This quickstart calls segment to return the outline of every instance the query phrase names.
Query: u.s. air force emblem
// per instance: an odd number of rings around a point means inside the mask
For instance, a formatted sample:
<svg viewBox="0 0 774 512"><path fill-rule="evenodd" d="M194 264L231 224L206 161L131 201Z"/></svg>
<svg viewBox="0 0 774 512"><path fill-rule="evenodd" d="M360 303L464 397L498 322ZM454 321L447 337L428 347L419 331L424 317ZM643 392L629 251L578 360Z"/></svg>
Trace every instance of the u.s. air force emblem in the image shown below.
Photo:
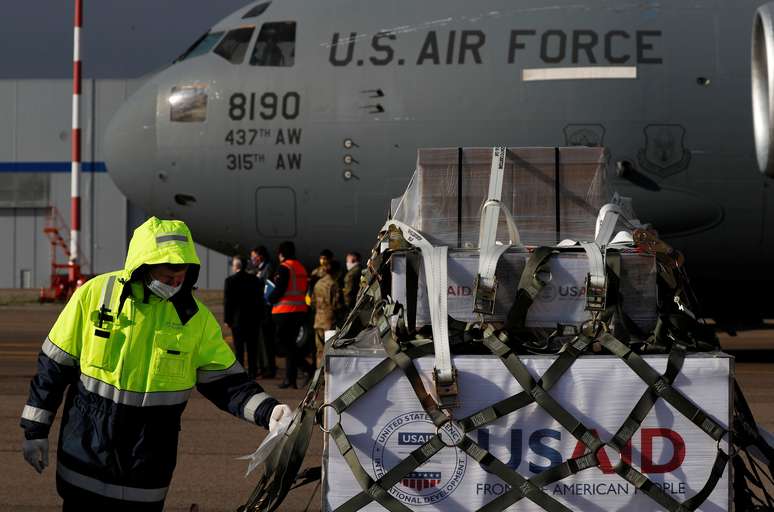
<svg viewBox="0 0 774 512"><path fill-rule="evenodd" d="M444 500L452 494L463 480L467 466L467 455L454 444L459 442L464 434L456 429L447 429L441 436L447 435L445 442L446 446L433 456L417 470L403 476L400 482L388 490L391 495L405 504L417 506L434 504ZM372 459L374 474L377 479L382 477L412 452L424 445L436 435L436 428L428 415L422 411L404 413L387 422L377 435L372 450Z"/></svg>
<svg viewBox="0 0 774 512"><path fill-rule="evenodd" d="M605 129L603 125L599 124L568 124L563 129L565 140L565 145L572 146L600 147L604 145Z"/></svg>
<svg viewBox="0 0 774 512"><path fill-rule="evenodd" d="M638 161L641 168L653 174L663 177L671 176L684 170L690 165L691 153L685 146L684 142L686 131L683 126L672 124L663 124L661 125L649 125L644 128L645 140L645 147L640 149L638 153Z"/></svg>

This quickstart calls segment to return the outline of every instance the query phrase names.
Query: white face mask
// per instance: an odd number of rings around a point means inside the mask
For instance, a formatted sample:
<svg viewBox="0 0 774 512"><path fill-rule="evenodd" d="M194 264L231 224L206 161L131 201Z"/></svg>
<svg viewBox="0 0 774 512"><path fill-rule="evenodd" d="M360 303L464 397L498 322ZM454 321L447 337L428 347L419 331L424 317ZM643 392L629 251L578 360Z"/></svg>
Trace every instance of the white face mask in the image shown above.
<svg viewBox="0 0 774 512"><path fill-rule="evenodd" d="M182 282L179 286L175 287L154 279L152 279L147 285L150 290L156 295L162 299L166 300L170 298L176 294L182 287Z"/></svg>
<svg viewBox="0 0 774 512"><path fill-rule="evenodd" d="M354 267L358 265L358 262L353 262L349 261L346 263L346 267L348 271L353 269Z"/></svg>

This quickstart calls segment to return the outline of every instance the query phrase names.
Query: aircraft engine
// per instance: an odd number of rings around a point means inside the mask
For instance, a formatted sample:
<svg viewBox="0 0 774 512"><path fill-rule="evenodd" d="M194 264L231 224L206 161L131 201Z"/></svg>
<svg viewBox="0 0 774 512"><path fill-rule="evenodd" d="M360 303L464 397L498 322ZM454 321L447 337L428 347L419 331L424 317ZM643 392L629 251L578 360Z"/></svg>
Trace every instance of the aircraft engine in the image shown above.
<svg viewBox="0 0 774 512"><path fill-rule="evenodd" d="M774 29L774 1L758 7L754 18L752 34L752 101L755 144L759 168L766 176L774 178Z"/></svg>

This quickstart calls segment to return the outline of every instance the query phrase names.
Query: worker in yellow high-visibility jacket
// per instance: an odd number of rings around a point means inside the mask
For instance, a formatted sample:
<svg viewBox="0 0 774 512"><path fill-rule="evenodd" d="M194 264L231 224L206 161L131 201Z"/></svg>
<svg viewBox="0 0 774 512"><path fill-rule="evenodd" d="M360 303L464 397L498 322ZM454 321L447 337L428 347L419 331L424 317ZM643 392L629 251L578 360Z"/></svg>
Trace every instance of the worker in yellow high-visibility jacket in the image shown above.
<svg viewBox="0 0 774 512"><path fill-rule="evenodd" d="M252 423L271 429L290 409L265 393L259 385L246 374L223 339L218 323L210 311L191 294L198 277L200 264L189 228L181 221L162 220L152 217L134 231L123 270L97 276L78 289L65 307L44 342L21 421L25 436L23 451L28 462L40 472L48 465L48 434L53 419L67 389L62 416L56 476L58 493L64 498L64 510L162 510L176 461L180 418L194 386L218 407Z"/></svg>

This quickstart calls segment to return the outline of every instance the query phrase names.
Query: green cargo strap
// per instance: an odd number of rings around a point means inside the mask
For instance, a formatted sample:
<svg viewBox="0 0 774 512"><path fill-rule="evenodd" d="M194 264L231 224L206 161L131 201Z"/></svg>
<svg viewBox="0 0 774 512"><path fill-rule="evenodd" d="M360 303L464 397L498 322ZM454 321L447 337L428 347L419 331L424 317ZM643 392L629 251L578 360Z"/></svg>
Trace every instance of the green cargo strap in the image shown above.
<svg viewBox="0 0 774 512"><path fill-rule="evenodd" d="M662 398L716 441L722 439L728 431L711 418L673 387L646 362L628 346L624 344L608 333L604 333L598 340L606 348L619 357L647 384Z"/></svg>
<svg viewBox="0 0 774 512"><path fill-rule="evenodd" d="M330 429L330 434L339 451L347 464L350 468L355 478L362 489L368 489L373 483L372 479L359 462L358 458L341 425L338 423Z"/></svg>
<svg viewBox="0 0 774 512"><path fill-rule="evenodd" d="M411 251L405 253L406 275L406 320L410 331L413 332L416 330L416 316L418 289L419 266L417 253Z"/></svg>
<svg viewBox="0 0 774 512"><path fill-rule="evenodd" d="M355 304L347 316L342 326L336 333L333 338L333 347L340 348L346 345L345 340L351 331L353 326L358 325L356 321L367 302L372 300L374 305L382 301L380 282L380 276L386 266L392 251L388 250L383 253L380 250L381 245L388 237L388 233L382 233L371 251L371 257L368 261L364 273L364 277L366 282L366 286L360 286Z"/></svg>
<svg viewBox="0 0 774 512"><path fill-rule="evenodd" d="M490 336L484 340L484 344L496 355L500 357L508 370L513 375L524 390L551 416L575 437L595 453L604 444L595 434L568 412L552 397L547 393L545 389L536 383L526 367L515 353L495 336Z"/></svg>
<svg viewBox="0 0 774 512"><path fill-rule="evenodd" d="M423 445L413 451L404 459L374 483L369 476L368 480L358 481L363 491L335 509L335 512L355 512L374 500L391 512L411 512L411 510L389 494L388 490L421 465L425 463L445 446L439 436L435 435ZM365 472L352 449L353 458L345 459L352 470Z"/></svg>
<svg viewBox="0 0 774 512"><path fill-rule="evenodd" d="M535 401L525 390L517 394L502 400L486 408L480 410L458 421L466 433L486 425L500 418L516 411ZM574 362L591 344L591 340L584 336L580 336L566 345L557 358L543 374L538 384L546 390L550 390L560 379L565 372Z"/></svg>
<svg viewBox="0 0 774 512"><path fill-rule="evenodd" d="M555 248L549 247L537 247L526 263L520 279L515 299L513 304L509 311L505 324L505 330L509 332L517 332L522 331L525 327L527 313L535 298L546 284L537 277L539 273L547 268L551 255L555 252Z"/></svg>
<svg viewBox="0 0 774 512"><path fill-rule="evenodd" d="M734 379L734 392L733 399L736 411L734 416L734 435L738 444L745 448L752 446L757 447L761 452L763 456L769 460L770 464L774 465L774 449L762 437L754 420L754 417L748 403L743 394L738 382Z"/></svg>
<svg viewBox="0 0 774 512"><path fill-rule="evenodd" d="M692 511L699 507L709 496L724 473L725 467L729 460L729 457L726 453L719 449L708 479L703 488L696 494L682 503L684 507Z"/></svg>
<svg viewBox="0 0 774 512"><path fill-rule="evenodd" d="M361 487L363 491L336 509L337 512L348 512L358 510L372 501L376 501L391 512L401 512L410 510L389 494L388 490L445 446L438 435L416 450L375 483L362 467L340 424L331 427L330 433L339 451ZM427 406L427 412L438 426L448 419L438 408L437 404L422 386L421 379L412 361L415 358L432 354L432 343L402 351L390 335L384 335L383 342L390 357L382 361L332 402L331 406L340 414L399 366L404 371L414 387L423 406Z"/></svg>
<svg viewBox="0 0 774 512"><path fill-rule="evenodd" d="M606 308L601 316L601 320L605 323L609 323L615 314L622 315L622 303L620 295L621 253L614 250L605 250L606 292L605 300Z"/></svg>
<svg viewBox="0 0 774 512"><path fill-rule="evenodd" d="M649 387L615 437L615 447L625 445L624 437L633 435L658 398L663 398L679 412L719 443L727 431L705 413L672 387L672 383L678 374L683 362L684 355L683 348L675 345L669 357L666 372L662 377L637 354L610 334L603 334L599 339L603 346L622 359ZM642 492L671 512L692 511L699 507L711 493L722 476L729 458L718 443L717 455L707 481L701 490L694 496L682 503L668 495L644 475L622 461L614 469L618 474L632 483ZM635 418L642 417L633 429Z"/></svg>
<svg viewBox="0 0 774 512"><path fill-rule="evenodd" d="M483 469L499 478L509 485L520 494L519 499L526 498L549 512L567 512L571 510L552 497L545 493L542 489L513 470L501 461L482 448L466 435L458 446L481 465ZM504 510L497 504L493 505L492 501L477 510L478 512L487 511L494 512Z"/></svg>
<svg viewBox="0 0 774 512"><path fill-rule="evenodd" d="M244 512L271 511L276 510L283 501L295 481L296 477L305 457L314 424L315 411L313 407L302 406L295 416L284 438L280 443L271 453L266 463L266 469L243 508Z"/></svg>
<svg viewBox="0 0 774 512"><path fill-rule="evenodd" d="M649 386L645 391L642 396L611 440L608 444L619 452L623 451L625 446L640 427L650 411L658 399L657 393ZM667 367L663 377L667 383L672 384L682 368L685 357L685 350L680 346L675 344L670 353L667 362Z"/></svg>
<svg viewBox="0 0 774 512"><path fill-rule="evenodd" d="M617 474L629 482L633 484L638 491L644 494L665 508L668 512L691 512L679 502L667 494L644 475L628 464L624 463L620 463L613 469Z"/></svg>
<svg viewBox="0 0 774 512"><path fill-rule="evenodd" d="M332 407L339 415L348 409L351 405L379 383L399 366L394 359L386 358L378 364L347 389L336 399L326 406ZM410 362L412 358L422 357L432 354L432 346L425 345L420 347L413 347L407 352L395 358L401 360L405 359Z"/></svg>
<svg viewBox="0 0 774 512"><path fill-rule="evenodd" d="M458 423L465 432L470 432L482 427L524 407L534 402L534 400L527 392L521 392L516 395L509 397L476 412L463 419L458 420Z"/></svg>
<svg viewBox="0 0 774 512"><path fill-rule="evenodd" d="M542 472L529 480L532 483L538 488L542 488L579 472L593 467L597 467L599 463L595 454L590 453L585 455L570 459L563 463L552 467ZM520 488L513 488L491 501L486 505L478 510L478 512L500 512L510 507L524 496Z"/></svg>
<svg viewBox="0 0 774 512"><path fill-rule="evenodd" d="M413 359L425 355L429 355L433 353L433 345L429 344L419 347L414 347L404 352L394 339L383 340L385 349L390 357L403 371L420 403L437 427L441 425L448 420L447 415L441 411L440 406L435 399L425 388L419 373L413 363Z"/></svg>
<svg viewBox="0 0 774 512"><path fill-rule="evenodd" d="M527 392L523 392L510 397L460 420L459 424L468 432L494 421L523 407L535 401ZM591 344L591 340L584 336L580 336L564 347L557 358L541 377L539 384L548 392L561 378L564 373L574 362ZM587 453L550 468L529 480L541 489L545 486L589 468L598 466L598 460L595 453ZM494 499L478 511L501 511L511 506L523 497L522 490L515 488Z"/></svg>
<svg viewBox="0 0 774 512"><path fill-rule="evenodd" d="M348 407L380 382L398 366L393 360L388 358L381 361L378 365L368 372L330 404L337 413L340 414L345 411Z"/></svg>
<svg viewBox="0 0 774 512"><path fill-rule="evenodd" d="M666 325L667 330L671 333L674 338L679 339L684 343L691 342L695 351L712 351L720 348L719 341L713 330L706 328L708 327L684 312L679 311L660 316Z"/></svg>

